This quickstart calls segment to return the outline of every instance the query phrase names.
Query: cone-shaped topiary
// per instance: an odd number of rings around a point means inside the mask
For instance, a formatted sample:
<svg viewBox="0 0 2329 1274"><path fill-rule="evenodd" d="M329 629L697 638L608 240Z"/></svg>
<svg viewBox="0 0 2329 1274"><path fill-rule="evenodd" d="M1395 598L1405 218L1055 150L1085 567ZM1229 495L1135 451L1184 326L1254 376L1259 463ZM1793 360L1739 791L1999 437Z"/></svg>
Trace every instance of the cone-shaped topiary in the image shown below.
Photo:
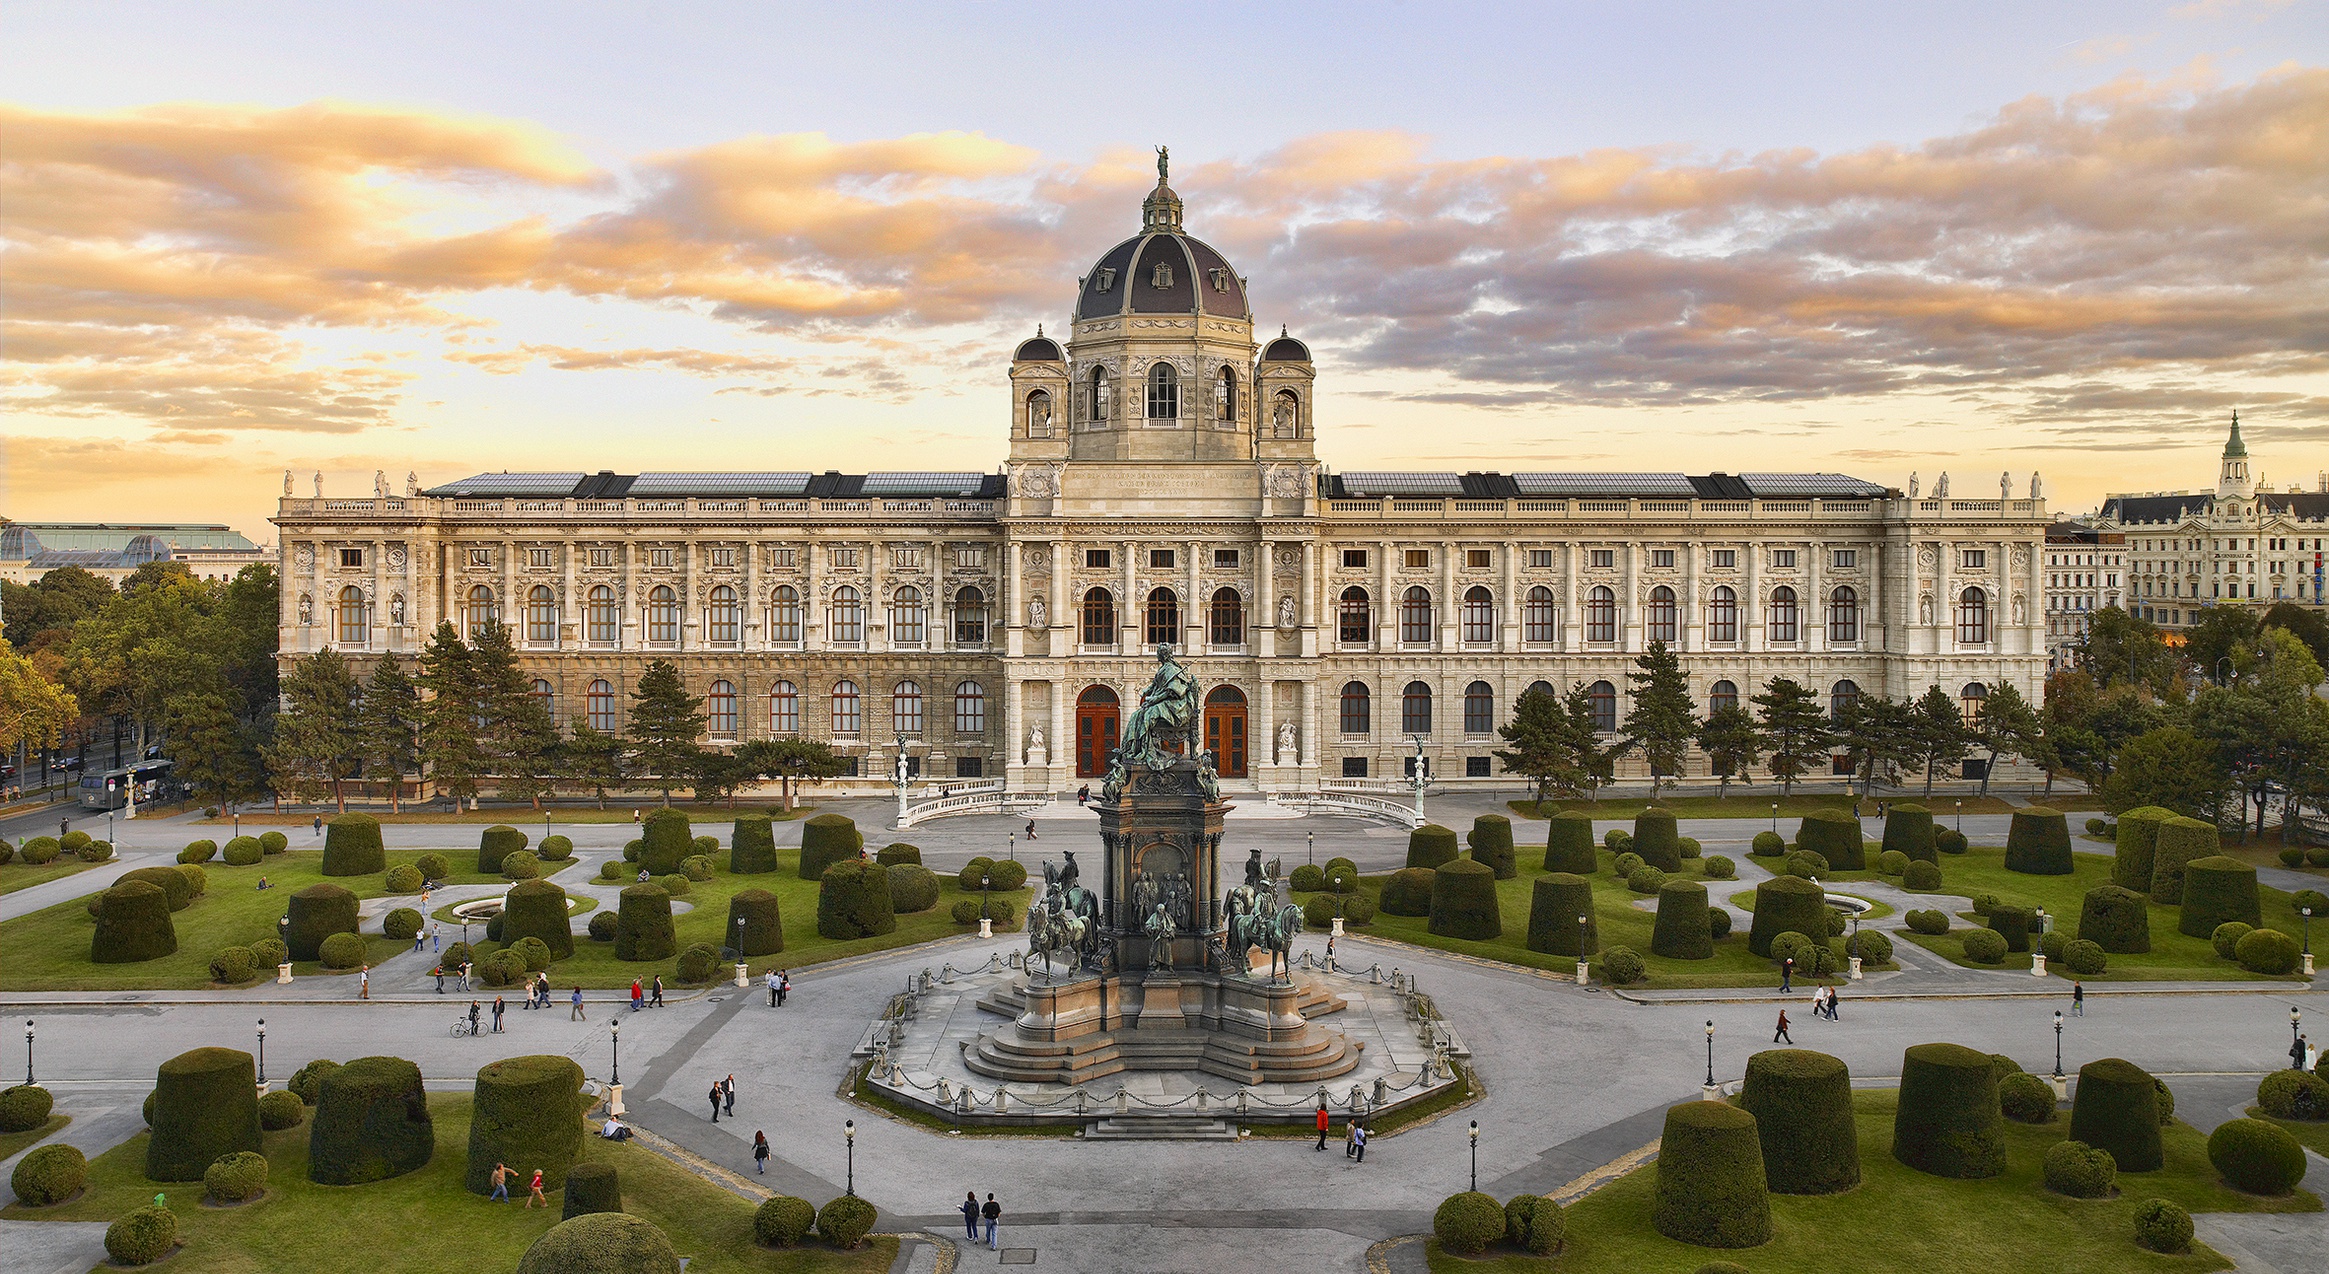
<svg viewBox="0 0 2329 1274"><path fill-rule="evenodd" d="M1670 1239L1705 1247L1738 1248L1760 1245L1772 1236L1764 1161L1754 1115L1727 1103L1700 1101L1673 1106L1667 1111L1656 1169L1655 1229Z"/></svg>
<svg viewBox="0 0 2329 1274"><path fill-rule="evenodd" d="M327 822L321 872L327 876L349 876L381 873L385 868L385 853L378 821L367 814L340 814Z"/></svg>
<svg viewBox="0 0 2329 1274"><path fill-rule="evenodd" d="M1706 887L1697 881L1675 879L1666 881L1658 890L1658 903L1651 944L1652 953L1670 958L1696 960L1711 958L1714 952Z"/></svg>
<svg viewBox="0 0 2329 1274"><path fill-rule="evenodd" d="M2144 806L2126 811L2118 816L2112 876L2114 885L2139 893L2149 893L2154 875L2156 844L2159 832L2164 823L2175 816L2172 811L2157 806Z"/></svg>
<svg viewBox="0 0 2329 1274"><path fill-rule="evenodd" d="M1593 915L1592 887L1589 880L1578 874L1557 872L1540 878L1533 883L1529 925L1526 944L1531 951L1584 958L1594 954L1590 923L1581 929L1578 918Z"/></svg>
<svg viewBox="0 0 2329 1274"><path fill-rule="evenodd" d="M1931 810L1923 806L1904 802L1891 805L1888 809L1883 829L1882 851L1902 853L1908 860L1938 862L1937 834Z"/></svg>
<svg viewBox="0 0 2329 1274"><path fill-rule="evenodd" d="M2149 892L2156 903L2178 906L2183 900L2186 864L2191 860L2217 855L2220 848L2219 832L2214 825L2194 818L2175 816L2160 823L2155 840L2153 874Z"/></svg>
<svg viewBox="0 0 2329 1274"><path fill-rule="evenodd" d="M1937 1176L1964 1179L1984 1179L2003 1173L2005 1157L1997 1077L1990 1055L1954 1044L1929 1042L1905 1049L1892 1153L1905 1166Z"/></svg>
<svg viewBox="0 0 2329 1274"><path fill-rule="evenodd" d="M779 866L771 818L765 813L745 812L735 818L731 839L729 871L734 875L764 874L776 871Z"/></svg>
<svg viewBox="0 0 2329 1274"><path fill-rule="evenodd" d="M516 1274L680 1274L679 1257L667 1236L652 1222L621 1212L592 1212L559 1222L534 1242L521 1258Z"/></svg>
<svg viewBox="0 0 2329 1274"><path fill-rule="evenodd" d="M562 1220L590 1213L618 1213L623 1211L618 1170L614 1164L602 1162L584 1162L576 1164L569 1170L564 1188Z"/></svg>
<svg viewBox="0 0 2329 1274"><path fill-rule="evenodd" d="M258 1152L261 1148L254 1060L250 1053L208 1046L183 1053L161 1064L157 1071L152 1124L145 1175L153 1181L199 1181L210 1164L222 1155L240 1151Z"/></svg>
<svg viewBox="0 0 2329 1274"><path fill-rule="evenodd" d="M642 825L642 846L639 861L652 875L661 876L679 872L682 860L695 852L692 840L692 830L687 816L677 809L663 808L648 814Z"/></svg>
<svg viewBox="0 0 2329 1274"><path fill-rule="evenodd" d="M671 958L677 948L669 894L661 886L649 884L625 887L619 896L615 951L616 959L626 961L651 961Z"/></svg>
<svg viewBox="0 0 2329 1274"><path fill-rule="evenodd" d="M490 875L502 875L504 861L509 855L525 850L530 842L527 834L507 825L493 825L481 831L478 872Z"/></svg>
<svg viewBox="0 0 2329 1274"><path fill-rule="evenodd" d="M2291 1134L2274 1124L2251 1118L2240 1118L2221 1124L2209 1137L2207 1147L2210 1162L2230 1185L2251 1194L2278 1196L2291 1192L2307 1173L2307 1163L2303 1148Z"/></svg>
<svg viewBox="0 0 2329 1274"><path fill-rule="evenodd" d="M1754 1116L1769 1190L1784 1194L1826 1194L1853 1188L1861 1178L1848 1068L1839 1058L1803 1049L1775 1049L1756 1053L1750 1058L1737 1104Z"/></svg>
<svg viewBox="0 0 2329 1274"><path fill-rule="evenodd" d="M1805 816L1799 825L1796 849L1820 854L1828 863L1832 871L1856 871L1865 869L1865 854L1860 822L1845 809L1818 809Z"/></svg>
<svg viewBox="0 0 2329 1274"><path fill-rule="evenodd" d="M2184 868L2183 890L2178 930L2188 936L2211 937L2220 924L2238 921L2254 928L2262 925L2256 868L2221 854L2186 861Z"/></svg>
<svg viewBox="0 0 2329 1274"><path fill-rule="evenodd" d="M2107 953L2144 953L2151 950L2147 896L2128 887L2109 885L2090 890L2084 897L2078 931L2080 940L2094 941Z"/></svg>
<svg viewBox="0 0 2329 1274"><path fill-rule="evenodd" d="M325 1185L355 1185L397 1177L426 1165L434 1154L434 1134L419 1067L406 1059L379 1056L354 1059L324 1077L311 1125L308 1179Z"/></svg>
<svg viewBox="0 0 2329 1274"><path fill-rule="evenodd" d="M758 889L744 889L731 897L725 933L734 941L740 936L742 954L747 957L777 953L785 949L778 897L769 891ZM744 922L739 932L738 919Z"/></svg>
<svg viewBox="0 0 2329 1274"><path fill-rule="evenodd" d="M115 887L135 880L151 884L165 892L168 911L179 912L189 906L196 895L191 879L184 873L173 867L157 866L133 869L116 878Z"/></svg>
<svg viewBox="0 0 2329 1274"><path fill-rule="evenodd" d="M1436 873L1432 868L1408 867L1394 872L1386 878L1382 887L1380 903L1383 912L1390 915L1416 917L1429 916Z"/></svg>
<svg viewBox="0 0 2329 1274"><path fill-rule="evenodd" d="M1631 851L1641 856L1646 864L1667 872L1680 871L1681 858L1676 816L1671 810L1655 806L1647 806L1636 816Z"/></svg>
<svg viewBox="0 0 2329 1274"><path fill-rule="evenodd" d="M1406 866L1412 868L1436 868L1458 858L1457 837L1453 830L1440 825L1428 823L1411 831Z"/></svg>
<svg viewBox="0 0 2329 1274"><path fill-rule="evenodd" d="M1597 847L1594 840L1591 815L1573 810L1554 814L1548 822L1547 843L1543 866L1545 871L1590 876L1598 867Z"/></svg>
<svg viewBox="0 0 2329 1274"><path fill-rule="evenodd" d="M878 864L853 857L830 864L820 877L817 930L820 936L840 940L888 934L895 930L895 913L889 889L887 870Z"/></svg>
<svg viewBox="0 0 2329 1274"><path fill-rule="evenodd" d="M2071 1112L2070 1137L2109 1152L2123 1173L2152 1171L2162 1166L2163 1156L2156 1092L2158 1086L2151 1075L2124 1059L2106 1058L2087 1063L2080 1070Z"/></svg>
<svg viewBox="0 0 2329 1274"><path fill-rule="evenodd" d="M1771 942L1783 932L1825 935L1829 930L1823 889L1804 877L1778 876L1760 883L1756 888L1754 915L1748 941L1750 952L1767 959L1771 954Z"/></svg>
<svg viewBox="0 0 2329 1274"><path fill-rule="evenodd" d="M557 1188L581 1152L584 1137L583 1114L589 1101L579 1094L584 1078L580 1065L565 1056L535 1055L507 1058L481 1068L477 1073L464 1185L472 1194L490 1195L490 1177L497 1163L506 1163L514 1170L543 1169L547 1186Z"/></svg>
<svg viewBox="0 0 2329 1274"><path fill-rule="evenodd" d="M1489 814L1477 817L1467 839L1473 860L1491 868L1497 879L1511 879L1517 876L1517 864L1510 818L1502 815Z"/></svg>
<svg viewBox="0 0 2329 1274"><path fill-rule="evenodd" d="M1457 859L1435 869L1427 931L1438 936L1485 941L1502 935L1495 873L1489 866L1470 859Z"/></svg>
<svg viewBox="0 0 2329 1274"><path fill-rule="evenodd" d="M851 819L837 814L818 814L804 821L799 867L800 879L820 880L826 868L834 863L860 857L864 840Z"/></svg>
<svg viewBox="0 0 2329 1274"><path fill-rule="evenodd" d="M2040 806L2030 806L2013 811L2004 861L2007 871L2043 875L2068 875L2073 871L2072 851L2066 817L2059 811Z"/></svg>
<svg viewBox="0 0 2329 1274"><path fill-rule="evenodd" d="M293 893L288 901L287 910L289 922L284 934L293 960L310 961L318 959L323 941L336 933L359 933L359 901L354 893L342 887L327 883L319 883Z"/></svg>
<svg viewBox="0 0 2329 1274"><path fill-rule="evenodd" d="M566 893L560 885L544 880L528 880L512 885L505 895L502 941L511 947L527 938L539 938L554 959L565 959L573 954L572 922Z"/></svg>
<svg viewBox="0 0 2329 1274"><path fill-rule="evenodd" d="M139 963L176 952L178 944L165 891L148 881L124 881L105 891L99 898L91 948L91 961L98 964Z"/></svg>

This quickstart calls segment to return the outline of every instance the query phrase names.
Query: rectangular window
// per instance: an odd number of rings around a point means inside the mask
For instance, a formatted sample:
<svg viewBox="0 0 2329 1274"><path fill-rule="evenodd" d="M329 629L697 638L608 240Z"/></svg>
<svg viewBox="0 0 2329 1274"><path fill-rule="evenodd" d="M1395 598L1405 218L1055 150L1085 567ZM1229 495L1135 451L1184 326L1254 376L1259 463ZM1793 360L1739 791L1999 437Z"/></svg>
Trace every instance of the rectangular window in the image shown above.
<svg viewBox="0 0 2329 1274"><path fill-rule="evenodd" d="M1365 549L1346 549L1341 551L1341 563L1344 568L1354 568L1363 569L1369 565L1369 551Z"/></svg>
<svg viewBox="0 0 2329 1274"><path fill-rule="evenodd" d="M537 569L546 569L552 567L554 563L554 550L547 548L528 548L528 563L530 567Z"/></svg>
<svg viewBox="0 0 2329 1274"><path fill-rule="evenodd" d="M489 548L473 548L467 551L469 564L472 568L489 568L492 564L493 550Z"/></svg>
<svg viewBox="0 0 2329 1274"><path fill-rule="evenodd" d="M767 559L769 567L780 569L794 569L797 564L797 549L785 545L767 549Z"/></svg>
<svg viewBox="0 0 2329 1274"><path fill-rule="evenodd" d="M1410 549L1403 552L1403 565L1408 569L1428 568L1431 563L1431 554L1429 549Z"/></svg>
<svg viewBox="0 0 2329 1274"><path fill-rule="evenodd" d="M651 548L649 552L650 566L658 568L669 568L675 565L675 550L671 548Z"/></svg>
<svg viewBox="0 0 2329 1274"><path fill-rule="evenodd" d="M1550 569L1555 565L1554 552L1548 549L1530 549L1528 553L1527 562L1529 567L1535 569Z"/></svg>
<svg viewBox="0 0 2329 1274"><path fill-rule="evenodd" d="M1590 566L1596 569L1613 569L1615 564L1615 551L1611 549L1595 549L1590 551Z"/></svg>
<svg viewBox="0 0 2329 1274"><path fill-rule="evenodd" d="M892 552L892 563L894 568L906 570L920 570L923 565L923 549L919 546L894 546Z"/></svg>
<svg viewBox="0 0 2329 1274"><path fill-rule="evenodd" d="M1709 566L1713 568L1728 569L1735 569L1737 555L1735 549L1713 549L1708 552Z"/></svg>
<svg viewBox="0 0 2329 1274"><path fill-rule="evenodd" d="M830 550L830 561L832 566L838 569L856 569L860 563L860 549L853 547L835 547Z"/></svg>
<svg viewBox="0 0 2329 1274"><path fill-rule="evenodd" d="M1470 756L1465 758L1467 778L1492 778L1491 765L1492 758L1485 756Z"/></svg>
<svg viewBox="0 0 2329 1274"><path fill-rule="evenodd" d="M1345 778L1368 778L1368 759L1364 757L1343 757L1341 761L1341 776Z"/></svg>
<svg viewBox="0 0 2329 1274"><path fill-rule="evenodd" d="M1466 568L1476 570L1490 569L1493 565L1493 551L1484 549L1468 549L1466 553Z"/></svg>
<svg viewBox="0 0 2329 1274"><path fill-rule="evenodd" d="M1084 554L1084 563L1087 568L1105 569L1111 566L1111 551L1107 549L1087 549Z"/></svg>
<svg viewBox="0 0 2329 1274"><path fill-rule="evenodd" d="M957 545L954 550L955 560L958 566L967 569L983 568L986 561L986 547L982 545Z"/></svg>
<svg viewBox="0 0 2329 1274"><path fill-rule="evenodd" d="M607 568L614 566L614 550L610 548L590 548L588 552L589 565L595 568Z"/></svg>
<svg viewBox="0 0 2329 1274"><path fill-rule="evenodd" d="M1962 550L1961 559L1961 566L1965 569L1986 569L1986 551L1977 549Z"/></svg>
<svg viewBox="0 0 2329 1274"><path fill-rule="evenodd" d="M1793 569L1796 565L1796 551L1789 549L1775 549L1770 551L1770 563L1773 568L1782 569Z"/></svg>
<svg viewBox="0 0 2329 1274"><path fill-rule="evenodd" d="M345 568L360 568L363 564L363 550L359 548L344 548L339 551L340 565Z"/></svg>
<svg viewBox="0 0 2329 1274"><path fill-rule="evenodd" d="M1213 566L1218 569L1237 569L1241 564L1241 551L1237 549L1218 549L1213 550Z"/></svg>
<svg viewBox="0 0 2329 1274"><path fill-rule="evenodd" d="M1176 551L1171 549L1150 549L1149 554L1149 566L1153 569L1173 569L1176 564Z"/></svg>
<svg viewBox="0 0 2329 1274"><path fill-rule="evenodd" d="M728 547L715 547L708 550L710 565L717 567L733 567L735 563L735 549Z"/></svg>
<svg viewBox="0 0 2329 1274"><path fill-rule="evenodd" d="M1857 565L1857 550L1838 549L1833 552L1833 566L1838 569L1854 569Z"/></svg>
<svg viewBox="0 0 2329 1274"><path fill-rule="evenodd" d="M984 778L983 757L965 757L955 758L956 778Z"/></svg>
<svg viewBox="0 0 2329 1274"><path fill-rule="evenodd" d="M1653 549L1650 553L1652 568L1672 568L1675 564L1675 551L1671 549Z"/></svg>

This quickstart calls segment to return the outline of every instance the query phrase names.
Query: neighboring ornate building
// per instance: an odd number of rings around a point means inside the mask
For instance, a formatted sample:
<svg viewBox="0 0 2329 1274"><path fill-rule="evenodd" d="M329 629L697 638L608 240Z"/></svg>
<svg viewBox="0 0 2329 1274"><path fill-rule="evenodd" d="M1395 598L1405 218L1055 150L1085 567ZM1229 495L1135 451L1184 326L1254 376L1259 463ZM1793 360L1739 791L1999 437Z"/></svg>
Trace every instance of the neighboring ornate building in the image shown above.
<svg viewBox="0 0 2329 1274"><path fill-rule="evenodd" d="M245 566L272 560L275 553L225 526L210 524L131 524L15 522L0 519L0 579L26 584L51 570L74 565L117 583L149 562L172 561L183 563L197 579L230 580Z"/></svg>
<svg viewBox="0 0 2329 1274"><path fill-rule="evenodd" d="M1218 252L1182 231L1183 206L1160 172L1138 235L1108 250L1081 280L1069 329L1020 343L1009 366L1009 458L1001 473L502 473L367 499L289 499L281 504L285 658L332 644L357 656L417 653L436 621L507 623L556 716L619 731L640 669L670 658L707 703L712 743L795 733L834 741L870 782L887 782L901 736L917 772L1063 790L1097 777L1164 641L1179 647L1204 687L1204 734L1228 789L1313 787L1324 779L1398 777L1418 738L1436 775L1495 779L1496 729L1531 685L1589 685L1608 729L1624 718L1635 657L1656 639L1676 647L1702 705L1744 700L1783 674L1835 701L1865 691L1904 697L1939 683L1977 712L1990 687L2009 681L2036 701L2047 669L2039 559L2047 517L2037 498L1948 498L1945 477L1928 498L1833 474L1328 473L1317 458L1312 353L1288 334L1256 340L1245 280Z"/></svg>
<svg viewBox="0 0 2329 1274"><path fill-rule="evenodd" d="M2318 608L2324 605L2324 559L2329 556L2329 473L2317 478L2318 491L2306 492L2294 485L2275 493L2253 476L2235 412L2214 491L2113 495L2105 501L2095 527L2125 533L2130 566L2127 603L2136 616L2174 630L2196 624L2207 606L2234 604L2262 608L2287 600Z"/></svg>
<svg viewBox="0 0 2329 1274"><path fill-rule="evenodd" d="M2121 605L2122 577L2126 568L2126 537L2123 532L2099 530L2076 520L2053 523L2046 528L2046 632L2050 668L2058 670L2070 666L2076 650L2083 646L2091 629L2093 614L2105 607Z"/></svg>

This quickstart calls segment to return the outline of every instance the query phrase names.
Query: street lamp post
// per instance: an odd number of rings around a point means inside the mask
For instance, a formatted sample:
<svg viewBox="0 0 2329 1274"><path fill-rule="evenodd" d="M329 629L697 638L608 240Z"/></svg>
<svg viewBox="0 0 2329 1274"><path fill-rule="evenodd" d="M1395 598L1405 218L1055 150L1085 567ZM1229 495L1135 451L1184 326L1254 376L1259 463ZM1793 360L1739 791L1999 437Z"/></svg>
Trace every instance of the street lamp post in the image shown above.
<svg viewBox="0 0 2329 1274"><path fill-rule="evenodd" d="M1477 1192L1477 1154L1479 1139L1479 1125L1476 1119L1469 1123L1470 1163L1470 1190Z"/></svg>
<svg viewBox="0 0 2329 1274"><path fill-rule="evenodd" d="M1962 814L1963 800L1960 798L1955 801L1955 830L1962 836Z"/></svg>
<svg viewBox="0 0 2329 1274"><path fill-rule="evenodd" d="M847 1171L845 1193L850 1197L854 1197L854 1120L845 1120L844 1127L845 1144L847 1155Z"/></svg>
<svg viewBox="0 0 2329 1274"><path fill-rule="evenodd" d="M619 1035L621 1022L617 1019L609 1022L613 1054L612 1071L610 1083L616 1086L620 1086L619 1069Z"/></svg>
<svg viewBox="0 0 2329 1274"><path fill-rule="evenodd" d="M2292 1051L2301 1038L2301 1010L2293 1005L2289 1010L2289 1020L2292 1032Z"/></svg>
<svg viewBox="0 0 2329 1274"><path fill-rule="evenodd" d="M1007 855L1011 860L1015 861L1015 852L1016 832L1007 833Z"/></svg>
<svg viewBox="0 0 2329 1274"><path fill-rule="evenodd" d="M35 1084L33 1062L33 1048L35 1036L35 1028L33 1019L27 1019L26 1023L25 1036L27 1048L27 1077L25 1083L29 1086Z"/></svg>
<svg viewBox="0 0 2329 1274"><path fill-rule="evenodd" d="M2308 906L2299 908L2299 913L2302 918L2302 930L2303 938L2302 953L2310 956L2309 933L2309 922L2313 914L2313 909Z"/></svg>
<svg viewBox="0 0 2329 1274"><path fill-rule="evenodd" d="M1771 805L1771 830L1773 834L1777 834L1776 825L1779 807L1779 802L1775 801Z"/></svg>
<svg viewBox="0 0 2329 1274"><path fill-rule="evenodd" d="M1307 860L1311 865L1315 865L1315 836L1314 832L1306 832Z"/></svg>
<svg viewBox="0 0 2329 1274"><path fill-rule="evenodd" d="M1704 1029L1707 1054L1707 1069L1705 1087L1709 1092L1713 1091L1716 1082L1714 1076L1714 1057L1715 1027L1714 1022L1710 1019L1705 1022Z"/></svg>
<svg viewBox="0 0 2329 1274"><path fill-rule="evenodd" d="M2064 1076L2062 1060L2062 1036L2064 1025L2064 1015L2059 1009L2053 1013L2053 1025L2056 1038L2055 1061L2053 1076L2059 1082Z"/></svg>
<svg viewBox="0 0 2329 1274"><path fill-rule="evenodd" d="M264 1056L264 1047L266 1036L266 1029L265 1018L258 1019L256 1032L258 1047L257 1070L257 1083L263 1087L267 1082L265 1073Z"/></svg>

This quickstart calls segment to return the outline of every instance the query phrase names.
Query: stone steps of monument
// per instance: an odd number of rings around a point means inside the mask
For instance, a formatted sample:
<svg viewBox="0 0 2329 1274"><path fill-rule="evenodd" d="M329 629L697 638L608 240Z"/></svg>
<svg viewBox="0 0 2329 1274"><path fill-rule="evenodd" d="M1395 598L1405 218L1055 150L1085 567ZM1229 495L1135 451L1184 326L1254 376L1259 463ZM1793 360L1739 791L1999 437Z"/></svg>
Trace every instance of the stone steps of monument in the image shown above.
<svg viewBox="0 0 2329 1274"><path fill-rule="evenodd" d="M1159 1114L1103 1117L1087 1125L1083 1136L1088 1140L1119 1141L1169 1140L1236 1140L1236 1132L1224 1119L1190 1115Z"/></svg>

